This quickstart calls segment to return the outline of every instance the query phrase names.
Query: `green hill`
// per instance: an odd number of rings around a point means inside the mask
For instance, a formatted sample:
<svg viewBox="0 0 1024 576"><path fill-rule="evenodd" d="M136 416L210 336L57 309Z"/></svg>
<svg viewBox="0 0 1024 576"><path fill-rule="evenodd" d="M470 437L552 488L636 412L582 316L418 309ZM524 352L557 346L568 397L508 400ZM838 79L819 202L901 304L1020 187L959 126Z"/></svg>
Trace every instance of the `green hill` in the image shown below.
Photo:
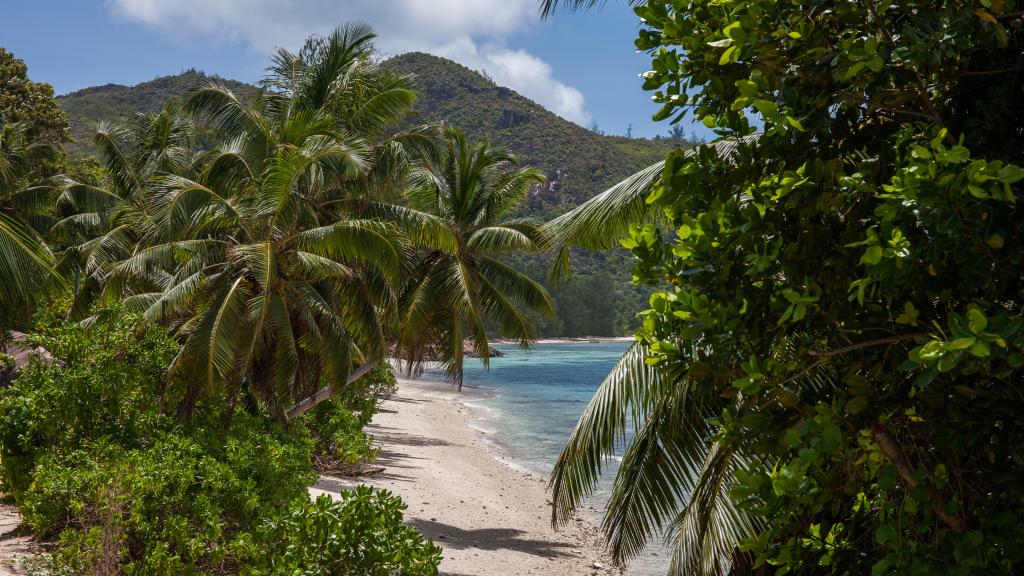
<svg viewBox="0 0 1024 576"><path fill-rule="evenodd" d="M209 77L204 72L189 70L177 75L161 77L132 86L109 84L83 89L57 97L58 101L67 114L74 142L65 147L71 157L89 156L93 153L91 142L95 127L102 121L118 121L138 113L149 113L158 111L169 98L183 96L193 87ZM253 86L240 82L213 77L223 82L231 89L241 94L250 93L257 89Z"/></svg>
<svg viewBox="0 0 1024 576"><path fill-rule="evenodd" d="M422 53L408 53L386 61L397 71L413 75L419 94L410 123L442 122L458 127L475 140L485 138L510 148L524 164L536 166L546 174L548 182L532 192L519 214L547 220L570 209L641 168L664 158L669 149L681 143L667 139L637 139L599 134L564 119L510 89L497 85L482 74L446 59ZM544 335L608 335L629 323L646 295L628 284L630 263L624 250L608 254L575 253L574 268L582 278L558 290L559 318L540 322ZM91 155L91 133L100 121L117 121L138 112L156 112L168 98L181 97L208 75L191 69L179 75L162 77L133 86L110 84L80 90L57 98L68 116L75 142L67 147L71 157ZM539 257L518 262L538 278L543 278L546 263ZM219 79L240 94L257 90L254 86L236 81Z"/></svg>
<svg viewBox="0 0 1024 576"><path fill-rule="evenodd" d="M617 182L627 175L664 158L675 143L668 140L633 139L596 133L564 119L510 89L499 86L479 73L447 59L421 53L409 53L392 58L388 63L396 70L414 75L420 96L415 107L419 121L445 122L458 127L477 139L485 138L510 148L525 162L543 169L549 180L546 189L538 191L538 197L549 205L576 205Z"/></svg>

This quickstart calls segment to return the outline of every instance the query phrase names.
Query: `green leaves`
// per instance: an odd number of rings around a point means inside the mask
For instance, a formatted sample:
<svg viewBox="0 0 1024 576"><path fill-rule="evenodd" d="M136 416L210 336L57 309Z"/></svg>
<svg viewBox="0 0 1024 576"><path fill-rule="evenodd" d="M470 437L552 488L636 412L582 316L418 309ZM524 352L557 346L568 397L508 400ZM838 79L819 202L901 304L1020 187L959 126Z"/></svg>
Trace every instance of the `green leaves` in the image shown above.
<svg viewBox="0 0 1024 576"><path fill-rule="evenodd" d="M783 297L789 304L780 318L778 319L777 324L780 325L790 322L798 322L806 316L809 306L819 300L819 297L810 294L806 292L800 293L792 289L787 288L782 291Z"/></svg>
<svg viewBox="0 0 1024 576"><path fill-rule="evenodd" d="M971 332L975 334L979 334L988 327L988 321L982 310L975 306L973 306L968 309L967 319L968 317L968 327Z"/></svg>
<svg viewBox="0 0 1024 576"><path fill-rule="evenodd" d="M876 245L870 246L865 250L864 254L861 258L861 263L869 265L874 265L880 263L884 254L883 247Z"/></svg>
<svg viewBox="0 0 1024 576"><path fill-rule="evenodd" d="M751 466L735 472L729 491L746 512L764 521L757 534L744 540L742 565L792 572L910 574L948 565L975 572L1011 570L1024 560L1011 543L1024 537L1015 503L1022 492L1004 468L1010 458L1024 460L1005 428L1024 408L1012 385L1024 364L1020 291L1024 261L1018 249L1024 233L1016 204L1024 177L1017 152L1024 148L1017 94L1020 31L1007 24L1017 7L993 1L982 10L967 4L831 3L823 13L820 3L749 0L678 3L658 0L636 10L645 20L635 46L653 55L644 86L660 106L656 119L679 119L690 113L722 139L691 154L671 153L648 199L651 212L665 218L664 227L647 226L650 212L637 212L628 241L636 281L657 287L638 334L651 350L647 363L689 389L685 403L718 401L703 446L709 450L734 441ZM660 461L631 461L633 477L656 479L660 492L636 500L615 519L643 534L640 517L657 518L662 506L676 505L671 490L690 494L694 507L702 502L670 457L656 450L688 436L685 426L668 418L647 427L635 450ZM721 573L712 562L694 565L673 564L673 573ZM969 477L986 487L966 490L953 479ZM710 534L696 522L682 525L700 537Z"/></svg>

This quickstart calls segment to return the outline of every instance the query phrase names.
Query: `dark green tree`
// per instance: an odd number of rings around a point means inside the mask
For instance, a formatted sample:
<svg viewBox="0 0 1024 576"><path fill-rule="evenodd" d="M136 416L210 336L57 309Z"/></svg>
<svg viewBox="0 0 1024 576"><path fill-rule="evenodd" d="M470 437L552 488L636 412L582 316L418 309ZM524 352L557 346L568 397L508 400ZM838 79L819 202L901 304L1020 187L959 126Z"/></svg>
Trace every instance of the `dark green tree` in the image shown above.
<svg viewBox="0 0 1024 576"><path fill-rule="evenodd" d="M1024 262L1021 255L1024 228L1017 203L1024 177L1024 22L1019 1L923 1L854 3L650 0L635 7L644 22L636 46L653 54L645 85L662 106L655 118L678 120L692 115L724 139L689 154L681 151L558 222L552 230L571 243L591 244L628 230L639 280L667 285L653 296L635 347L610 376L581 419L554 472L555 518L561 522L595 483L601 460L612 452L631 418L637 430L624 456L604 526L617 558L627 559L666 528L676 544L671 573L929 574L1017 574L1024 565L1024 452L1024 401L1019 391L1024 361Z"/></svg>
<svg viewBox="0 0 1024 576"><path fill-rule="evenodd" d="M41 140L57 145L67 142L70 138L67 118L54 97L53 87L49 84L29 80L27 73L27 66L23 60L17 58L7 50L0 48L0 124L15 123L27 124L27 138L33 142Z"/></svg>

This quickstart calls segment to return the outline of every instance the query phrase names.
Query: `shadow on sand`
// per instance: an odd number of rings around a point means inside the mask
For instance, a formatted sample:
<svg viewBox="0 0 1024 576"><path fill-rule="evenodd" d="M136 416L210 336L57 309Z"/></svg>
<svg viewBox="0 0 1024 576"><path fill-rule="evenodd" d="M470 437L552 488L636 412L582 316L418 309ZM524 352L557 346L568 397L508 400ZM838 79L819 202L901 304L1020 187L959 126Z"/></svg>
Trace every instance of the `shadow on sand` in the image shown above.
<svg viewBox="0 0 1024 576"><path fill-rule="evenodd" d="M440 522L417 519L408 522L428 537L433 538L435 542L447 548L459 549L500 550L511 550L535 556L559 558L576 556L572 552L576 547L565 543L534 539L522 539L523 530L507 528L464 529Z"/></svg>

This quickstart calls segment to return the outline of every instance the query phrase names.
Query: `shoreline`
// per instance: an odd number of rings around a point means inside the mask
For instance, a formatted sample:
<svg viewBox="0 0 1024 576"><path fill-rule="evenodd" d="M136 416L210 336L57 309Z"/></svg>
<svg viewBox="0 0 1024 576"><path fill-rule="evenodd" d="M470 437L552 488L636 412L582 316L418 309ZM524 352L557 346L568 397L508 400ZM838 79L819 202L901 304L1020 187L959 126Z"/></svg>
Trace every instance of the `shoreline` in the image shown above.
<svg viewBox="0 0 1024 576"><path fill-rule="evenodd" d="M586 336L582 337L542 338L531 341L531 346L537 344L594 344L620 342L634 341L636 336L619 336L609 337L605 336L595 337ZM518 341L506 339L488 340L489 344L498 345L517 345Z"/></svg>
<svg viewBox="0 0 1024 576"><path fill-rule="evenodd" d="M444 382L399 378L398 393L386 402L367 429L382 450L377 462L386 469L376 476L357 478L322 477L309 491L314 496L366 484L398 494L408 504L404 519L445 550L439 573L457 576L496 574L569 575L620 574L620 570L613 567L596 525L580 516L555 532L550 523L551 508L545 478L513 463L488 434L474 426L474 408Z"/></svg>

